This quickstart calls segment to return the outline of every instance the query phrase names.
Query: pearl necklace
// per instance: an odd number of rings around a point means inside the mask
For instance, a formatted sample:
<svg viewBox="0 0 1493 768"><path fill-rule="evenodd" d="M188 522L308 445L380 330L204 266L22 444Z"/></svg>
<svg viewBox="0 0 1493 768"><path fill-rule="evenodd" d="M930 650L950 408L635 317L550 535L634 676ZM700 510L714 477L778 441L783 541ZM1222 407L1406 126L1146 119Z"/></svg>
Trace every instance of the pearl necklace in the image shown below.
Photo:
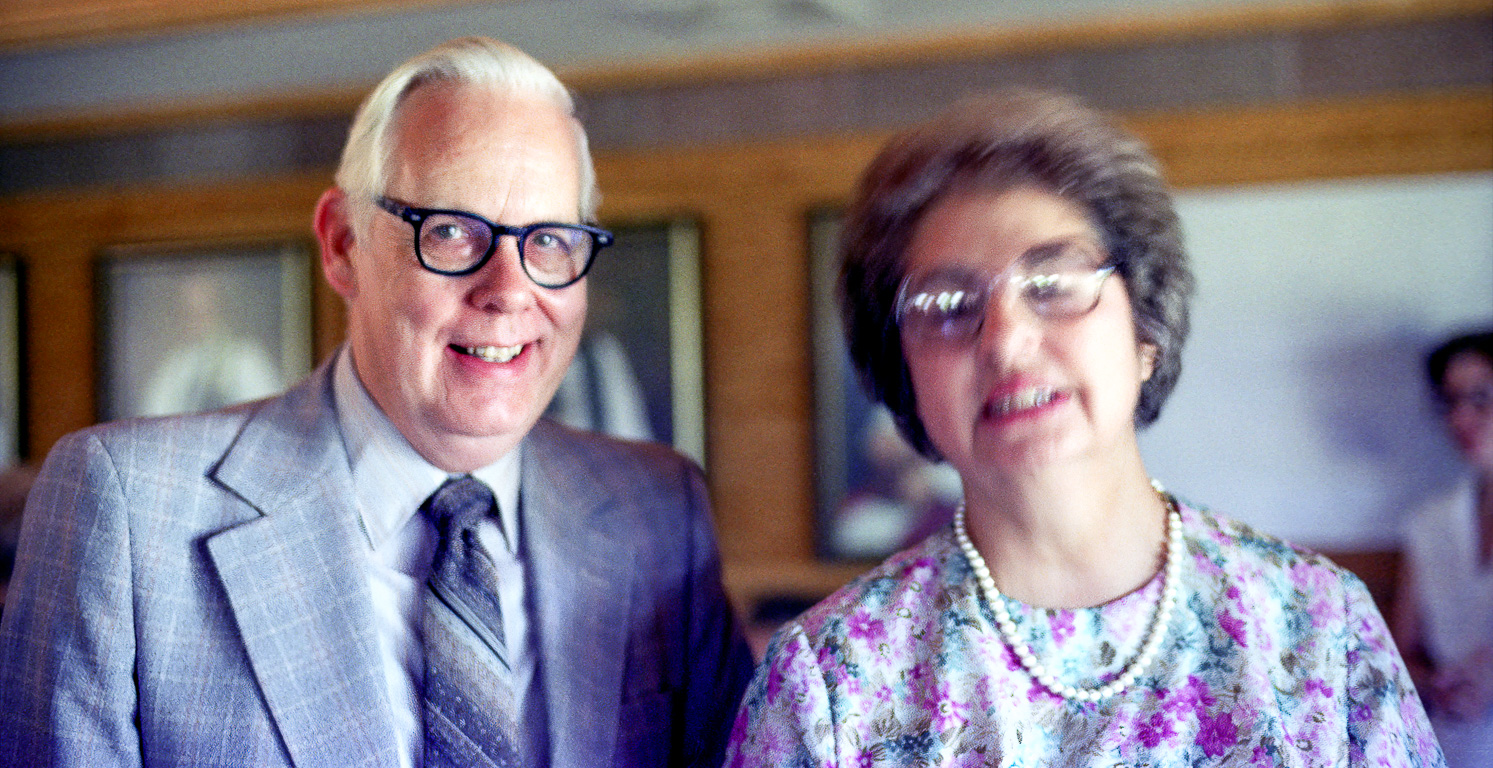
<svg viewBox="0 0 1493 768"><path fill-rule="evenodd" d="M1065 699L1083 702L1094 702L1111 697L1123 691L1151 665L1160 647L1175 604L1182 565L1182 533L1180 515L1176 504L1165 495L1159 483L1153 481L1153 485L1168 508L1166 561L1164 568L1164 587L1142 647L1137 655L1114 680L1095 688L1077 688L1059 681L1036 658L1030 647L1019 636L1006 606L1006 599L995 585L988 566L973 544L968 534L963 503L957 508L954 520L956 539L976 576L978 582L995 615L997 626L1003 639L1015 654L1030 677L1046 690Z"/></svg>

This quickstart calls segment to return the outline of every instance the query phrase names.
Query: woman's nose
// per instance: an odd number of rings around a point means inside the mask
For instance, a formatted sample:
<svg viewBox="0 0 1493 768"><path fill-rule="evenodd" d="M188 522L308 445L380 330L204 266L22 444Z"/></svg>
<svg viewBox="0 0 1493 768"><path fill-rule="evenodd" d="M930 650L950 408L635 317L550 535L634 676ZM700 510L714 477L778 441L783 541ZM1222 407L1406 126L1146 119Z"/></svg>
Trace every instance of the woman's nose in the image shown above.
<svg viewBox="0 0 1493 768"><path fill-rule="evenodd" d="M1004 363L1020 360L1037 347L1042 332L1042 320L1018 294L1004 281L991 289L978 339L978 354L995 362Z"/></svg>

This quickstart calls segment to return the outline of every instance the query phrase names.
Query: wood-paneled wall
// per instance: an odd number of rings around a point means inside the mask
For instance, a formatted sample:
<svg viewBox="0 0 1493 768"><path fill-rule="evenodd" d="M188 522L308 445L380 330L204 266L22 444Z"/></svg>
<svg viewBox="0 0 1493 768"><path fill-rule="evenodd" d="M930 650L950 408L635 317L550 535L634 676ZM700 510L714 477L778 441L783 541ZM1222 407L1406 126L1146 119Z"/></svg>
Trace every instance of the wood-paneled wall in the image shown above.
<svg viewBox="0 0 1493 768"><path fill-rule="evenodd" d="M743 606L772 591L820 596L855 574L861 566L819 562L813 552L812 450L808 214L824 205L841 203L884 135L855 135L706 148L599 155L596 162L605 197L602 218L611 225L687 217L701 223L709 473L729 586ZM202 243L310 237L310 212L331 171L218 185L59 193L10 199L0 209L0 251L16 253L26 268L25 317L31 340L25 362L30 456L40 458L61 434L90 424L94 416L94 262L105 248L138 243ZM1128 124L1151 142L1178 187L1371 175L1493 170L1493 90L1480 90L1177 113L1127 115ZM337 297L318 280L315 319L318 358L342 338L342 314Z"/></svg>
<svg viewBox="0 0 1493 768"><path fill-rule="evenodd" d="M27 47L58 42L153 34L186 27L201 27L249 20L318 14L348 14L397 8L454 4L451 0L234 0L230 2L203 2L199 0L10 0L0 6L0 48Z"/></svg>

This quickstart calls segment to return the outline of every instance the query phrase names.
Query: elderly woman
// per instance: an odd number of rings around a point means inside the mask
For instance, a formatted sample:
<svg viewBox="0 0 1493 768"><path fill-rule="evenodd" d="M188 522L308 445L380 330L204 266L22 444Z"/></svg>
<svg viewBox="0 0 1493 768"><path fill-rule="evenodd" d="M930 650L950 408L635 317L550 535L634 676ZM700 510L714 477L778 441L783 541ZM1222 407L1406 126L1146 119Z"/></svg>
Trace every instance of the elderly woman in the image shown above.
<svg viewBox="0 0 1493 768"><path fill-rule="evenodd" d="M1426 369L1450 436L1469 467L1467 473L1454 487L1424 504L1410 519L1406 538L1408 577L1402 581L1396 630L1419 688L1426 701L1450 767L1493 767L1493 334L1492 330L1457 337L1444 343L1428 356Z"/></svg>
<svg viewBox="0 0 1493 768"><path fill-rule="evenodd" d="M1178 377L1191 280L1172 203L1148 150L1099 115L1064 97L1029 92L1008 92L970 102L893 140L866 171L845 226L841 289L851 354L875 398L889 406L904 436L924 454L949 462L961 475L964 501L952 525L878 566L777 632L737 717L727 765L803 766L1442 765L1442 758L1405 669L1363 584L1323 558L1177 499L1149 479L1138 449L1136 428L1153 422Z"/></svg>

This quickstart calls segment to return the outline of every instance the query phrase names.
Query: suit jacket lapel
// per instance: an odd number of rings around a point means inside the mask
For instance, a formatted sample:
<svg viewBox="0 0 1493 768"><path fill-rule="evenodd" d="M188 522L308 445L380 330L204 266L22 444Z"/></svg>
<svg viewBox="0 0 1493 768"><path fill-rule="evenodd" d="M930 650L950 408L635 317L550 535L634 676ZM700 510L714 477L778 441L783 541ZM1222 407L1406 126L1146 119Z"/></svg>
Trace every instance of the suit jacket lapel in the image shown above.
<svg viewBox="0 0 1493 768"><path fill-rule="evenodd" d="M267 403L248 423L217 469L214 477L264 516L210 538L208 545L265 700L295 765L388 765L394 761L396 747L365 570L354 548L358 529L350 473L332 404L330 366L325 364L306 382L283 397Z"/></svg>
<svg viewBox="0 0 1493 768"><path fill-rule="evenodd" d="M554 766L607 765L615 750L629 620L635 554L625 534L602 514L615 508L610 489L593 474L585 456L569 449L568 438L554 425L541 420L526 441L521 487L525 538L532 565L535 609Z"/></svg>

